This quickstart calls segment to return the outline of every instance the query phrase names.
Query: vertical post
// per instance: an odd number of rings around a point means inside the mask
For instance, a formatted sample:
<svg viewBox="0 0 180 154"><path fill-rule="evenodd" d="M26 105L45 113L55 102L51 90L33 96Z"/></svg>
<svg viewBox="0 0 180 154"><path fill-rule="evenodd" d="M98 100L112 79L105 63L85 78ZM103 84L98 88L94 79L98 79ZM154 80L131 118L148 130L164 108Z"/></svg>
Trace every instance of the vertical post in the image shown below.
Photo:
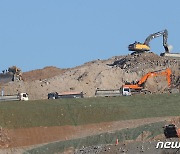
<svg viewBox="0 0 180 154"><path fill-rule="evenodd" d="M2 88L1 95L3 98L4 94L4 88Z"/></svg>

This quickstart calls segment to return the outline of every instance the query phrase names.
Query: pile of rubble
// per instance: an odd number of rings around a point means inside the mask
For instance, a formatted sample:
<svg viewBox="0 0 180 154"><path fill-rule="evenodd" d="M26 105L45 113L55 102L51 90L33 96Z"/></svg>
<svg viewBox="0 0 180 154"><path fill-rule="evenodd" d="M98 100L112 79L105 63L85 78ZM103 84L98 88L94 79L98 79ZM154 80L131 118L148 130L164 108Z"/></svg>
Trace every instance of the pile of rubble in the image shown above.
<svg viewBox="0 0 180 154"><path fill-rule="evenodd" d="M123 143L123 142L117 145L113 144L109 145L89 146L90 147L81 148L80 150L76 150L75 154L111 154L116 154L114 153L123 154L128 153L132 154L136 153L140 154L141 153L151 153L155 154L168 153L179 153L179 149L174 148L166 149L161 148L157 149L156 148L158 141L165 142L178 142L178 139L174 138L175 139L170 138L172 139L163 139L159 140L147 141L140 142L130 141L126 143Z"/></svg>
<svg viewBox="0 0 180 154"><path fill-rule="evenodd" d="M144 71L145 70L148 68L154 69L158 67L161 68L177 66L179 65L179 63L178 61L174 59L170 59L166 57L161 57L153 53L139 53L141 54L128 55L120 59L115 60L113 64L110 64L110 66L114 66L119 67L122 69L126 70L128 72L136 72L140 70Z"/></svg>
<svg viewBox="0 0 180 154"><path fill-rule="evenodd" d="M90 153L88 154L92 153L91 154L95 153L93 154L97 153L96 154L101 152L102 150L103 152L103 146L105 145L98 145L100 146L96 146L82 147L82 148L75 151L75 154L87 154Z"/></svg>

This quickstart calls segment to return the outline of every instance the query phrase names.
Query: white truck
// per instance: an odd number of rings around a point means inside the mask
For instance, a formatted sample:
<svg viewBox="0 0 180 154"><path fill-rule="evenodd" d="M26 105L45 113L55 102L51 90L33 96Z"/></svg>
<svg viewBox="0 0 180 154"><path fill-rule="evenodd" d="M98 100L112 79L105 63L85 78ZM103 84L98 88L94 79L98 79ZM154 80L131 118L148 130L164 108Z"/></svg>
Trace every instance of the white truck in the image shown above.
<svg viewBox="0 0 180 154"><path fill-rule="evenodd" d="M27 93L19 93L16 95L1 95L0 97L0 101L28 101L29 100L28 95Z"/></svg>
<svg viewBox="0 0 180 154"><path fill-rule="evenodd" d="M131 96L132 95L131 90L129 87L122 87L122 95L125 96Z"/></svg>

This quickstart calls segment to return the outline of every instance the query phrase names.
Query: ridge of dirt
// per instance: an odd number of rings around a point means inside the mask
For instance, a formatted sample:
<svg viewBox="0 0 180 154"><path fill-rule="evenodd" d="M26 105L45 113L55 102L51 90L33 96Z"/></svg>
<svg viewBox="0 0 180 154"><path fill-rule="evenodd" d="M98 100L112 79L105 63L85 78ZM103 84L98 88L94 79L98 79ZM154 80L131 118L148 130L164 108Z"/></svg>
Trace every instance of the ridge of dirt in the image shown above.
<svg viewBox="0 0 180 154"><path fill-rule="evenodd" d="M28 72L24 72L22 75L23 80L25 81L29 81L42 80L50 78L55 76L60 75L66 71L68 69L62 69L52 66L49 66L45 67L42 69L33 70Z"/></svg>

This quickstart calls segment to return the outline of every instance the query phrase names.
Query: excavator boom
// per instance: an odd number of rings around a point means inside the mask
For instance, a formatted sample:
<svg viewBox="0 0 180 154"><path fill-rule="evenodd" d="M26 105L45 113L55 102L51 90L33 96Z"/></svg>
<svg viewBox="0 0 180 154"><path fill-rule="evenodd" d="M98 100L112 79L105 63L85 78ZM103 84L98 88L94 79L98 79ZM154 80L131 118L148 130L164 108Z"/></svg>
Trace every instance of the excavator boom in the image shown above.
<svg viewBox="0 0 180 154"><path fill-rule="evenodd" d="M171 73L172 75L171 70L170 68L167 68L165 71L161 72L160 71L150 72L146 74L141 78L137 84L140 86L142 86L143 83L147 81L146 80L150 77L162 76L166 76L167 82L168 82L168 86L172 85L171 84Z"/></svg>

